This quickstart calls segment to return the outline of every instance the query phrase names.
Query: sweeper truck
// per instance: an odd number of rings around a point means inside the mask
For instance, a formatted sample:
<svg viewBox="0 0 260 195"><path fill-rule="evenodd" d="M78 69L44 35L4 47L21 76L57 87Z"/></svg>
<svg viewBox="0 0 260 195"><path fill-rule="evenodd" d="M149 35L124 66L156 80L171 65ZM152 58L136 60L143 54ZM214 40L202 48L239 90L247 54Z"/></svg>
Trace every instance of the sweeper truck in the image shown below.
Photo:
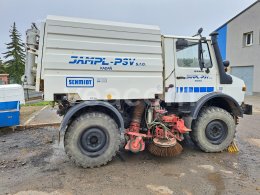
<svg viewBox="0 0 260 195"><path fill-rule="evenodd" d="M206 38L201 35L202 29L193 37L162 35L159 27L155 26L104 21L54 16L48 16L39 29L33 24L31 29L27 30L27 40L26 44L27 52L26 69L24 79L25 86L43 92L45 101L54 101L58 103L58 114L64 116L60 128L60 135L64 142L64 146L67 156L78 165L87 168L99 167L108 163L116 155L120 148L135 153L143 151L147 148L152 154L163 157L170 157L182 153L181 143L188 133L196 145L204 152L220 152L228 148L233 141L239 118L246 114L252 114L252 106L244 103L244 98L246 87L242 80L227 73L229 62L222 59L217 40L218 33L210 33L210 38Z"/></svg>

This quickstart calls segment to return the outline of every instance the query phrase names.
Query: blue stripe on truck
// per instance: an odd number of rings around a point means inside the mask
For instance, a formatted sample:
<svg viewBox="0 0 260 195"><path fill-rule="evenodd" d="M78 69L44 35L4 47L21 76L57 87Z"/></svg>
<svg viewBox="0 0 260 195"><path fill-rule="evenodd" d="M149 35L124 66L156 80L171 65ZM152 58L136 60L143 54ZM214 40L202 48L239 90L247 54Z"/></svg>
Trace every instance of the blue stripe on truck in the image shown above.
<svg viewBox="0 0 260 195"><path fill-rule="evenodd" d="M214 87L176 87L176 93L205 93L214 92Z"/></svg>

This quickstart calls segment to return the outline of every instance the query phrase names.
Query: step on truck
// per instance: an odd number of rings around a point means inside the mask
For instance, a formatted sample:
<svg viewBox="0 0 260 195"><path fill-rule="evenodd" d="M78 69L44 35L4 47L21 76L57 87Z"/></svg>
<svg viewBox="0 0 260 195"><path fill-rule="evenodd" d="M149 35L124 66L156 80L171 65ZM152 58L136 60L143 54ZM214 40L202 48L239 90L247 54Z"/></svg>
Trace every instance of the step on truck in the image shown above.
<svg viewBox="0 0 260 195"><path fill-rule="evenodd" d="M212 32L208 38L201 36L202 28L195 36L189 37L162 35L158 26L114 22L54 16L48 16L38 29L34 23L27 33L27 55L24 81L25 87L34 89L44 93L44 100L58 102L58 114L64 116L60 126L60 133L67 156L78 165L87 168L97 167L108 164L121 148L136 153L143 151L147 148L154 155L165 157L170 157L181 153L182 149L181 142L189 136L203 152L220 152L226 149L233 141L238 123L238 118L246 114L252 114L252 106L244 103L246 87L242 80L229 74L228 70L229 62L222 59L217 40L218 33Z"/></svg>

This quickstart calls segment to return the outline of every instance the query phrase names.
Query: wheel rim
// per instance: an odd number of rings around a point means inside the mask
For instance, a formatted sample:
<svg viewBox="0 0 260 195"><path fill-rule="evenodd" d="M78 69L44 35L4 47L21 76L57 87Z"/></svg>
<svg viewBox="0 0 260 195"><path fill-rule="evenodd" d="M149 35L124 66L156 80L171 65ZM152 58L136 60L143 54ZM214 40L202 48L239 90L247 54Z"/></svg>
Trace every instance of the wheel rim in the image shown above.
<svg viewBox="0 0 260 195"><path fill-rule="evenodd" d="M205 131L206 137L210 143L217 145L221 144L227 137L228 132L228 128L225 122L224 122L220 120L212 120L207 126Z"/></svg>
<svg viewBox="0 0 260 195"><path fill-rule="evenodd" d="M95 157L99 156L105 152L108 147L108 135L106 131L102 128L98 127L90 127L92 128L88 128L83 131L78 142L78 144L80 148L83 153L90 157Z"/></svg>

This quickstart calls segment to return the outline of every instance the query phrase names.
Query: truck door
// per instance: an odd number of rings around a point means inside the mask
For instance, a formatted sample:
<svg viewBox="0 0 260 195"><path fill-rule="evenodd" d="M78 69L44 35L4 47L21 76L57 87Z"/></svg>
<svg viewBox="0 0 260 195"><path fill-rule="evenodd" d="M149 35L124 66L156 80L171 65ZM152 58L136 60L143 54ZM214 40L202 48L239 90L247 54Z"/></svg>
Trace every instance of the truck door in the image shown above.
<svg viewBox="0 0 260 195"><path fill-rule="evenodd" d="M215 91L216 81L216 67L214 67L212 61L209 48L209 42L202 42L202 48L205 67L208 67L201 70L199 60L199 40L189 39L174 39L175 51L175 80L176 78L175 87L175 102L196 102L203 96L207 94Z"/></svg>

